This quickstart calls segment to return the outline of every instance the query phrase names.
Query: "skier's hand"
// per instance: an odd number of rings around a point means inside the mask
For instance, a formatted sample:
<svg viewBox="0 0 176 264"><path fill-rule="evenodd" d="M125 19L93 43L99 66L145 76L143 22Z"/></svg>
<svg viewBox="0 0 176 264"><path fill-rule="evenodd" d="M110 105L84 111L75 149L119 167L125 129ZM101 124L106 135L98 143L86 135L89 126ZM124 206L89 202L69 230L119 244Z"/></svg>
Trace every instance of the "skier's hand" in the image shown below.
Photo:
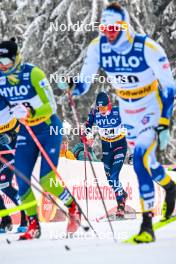
<svg viewBox="0 0 176 264"><path fill-rule="evenodd" d="M87 144L87 140L88 141L86 136L85 135L81 135L80 137L83 144Z"/></svg>
<svg viewBox="0 0 176 264"><path fill-rule="evenodd" d="M78 88L75 88L72 92L72 97L76 98L76 97L80 96L80 92Z"/></svg>
<svg viewBox="0 0 176 264"><path fill-rule="evenodd" d="M0 134L0 145L8 145L12 142L13 138L9 135L11 134L5 133L4 134Z"/></svg>
<svg viewBox="0 0 176 264"><path fill-rule="evenodd" d="M128 157L128 164L133 165L133 154L130 154Z"/></svg>
<svg viewBox="0 0 176 264"><path fill-rule="evenodd" d="M63 81L64 82L60 81L57 83L57 87L61 90L68 90L69 88L69 84L68 83Z"/></svg>
<svg viewBox="0 0 176 264"><path fill-rule="evenodd" d="M59 80L57 84L58 88L61 90L69 90L73 89L74 85L73 78L69 77L65 77L64 80Z"/></svg>
<svg viewBox="0 0 176 264"><path fill-rule="evenodd" d="M29 115L29 110L22 104L19 104L15 105L15 106L11 108L11 112L14 116L16 119L21 120L25 120L28 116L29 118L30 113Z"/></svg>
<svg viewBox="0 0 176 264"><path fill-rule="evenodd" d="M159 125L157 129L158 134L159 148L161 151L165 150L169 141L170 137L169 127L165 125Z"/></svg>

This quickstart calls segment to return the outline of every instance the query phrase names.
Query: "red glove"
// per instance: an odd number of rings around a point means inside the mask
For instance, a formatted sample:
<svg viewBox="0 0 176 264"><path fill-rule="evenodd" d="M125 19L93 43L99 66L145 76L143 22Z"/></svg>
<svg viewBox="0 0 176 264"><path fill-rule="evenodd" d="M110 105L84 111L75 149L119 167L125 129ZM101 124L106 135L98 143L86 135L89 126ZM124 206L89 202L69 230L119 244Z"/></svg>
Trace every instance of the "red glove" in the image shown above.
<svg viewBox="0 0 176 264"><path fill-rule="evenodd" d="M86 135L81 135L81 137L80 137L83 144L87 144L87 139Z"/></svg>

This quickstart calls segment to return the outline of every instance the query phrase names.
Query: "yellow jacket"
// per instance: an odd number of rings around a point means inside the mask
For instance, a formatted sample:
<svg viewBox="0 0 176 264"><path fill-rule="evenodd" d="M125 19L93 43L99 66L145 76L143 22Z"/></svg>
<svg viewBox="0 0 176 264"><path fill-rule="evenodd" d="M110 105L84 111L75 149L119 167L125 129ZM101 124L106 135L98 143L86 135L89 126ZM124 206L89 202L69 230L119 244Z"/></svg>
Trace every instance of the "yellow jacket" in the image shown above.
<svg viewBox="0 0 176 264"><path fill-rule="evenodd" d="M75 156L74 155L70 150L64 151L61 150L60 155L60 157L64 157L71 160L76 160Z"/></svg>

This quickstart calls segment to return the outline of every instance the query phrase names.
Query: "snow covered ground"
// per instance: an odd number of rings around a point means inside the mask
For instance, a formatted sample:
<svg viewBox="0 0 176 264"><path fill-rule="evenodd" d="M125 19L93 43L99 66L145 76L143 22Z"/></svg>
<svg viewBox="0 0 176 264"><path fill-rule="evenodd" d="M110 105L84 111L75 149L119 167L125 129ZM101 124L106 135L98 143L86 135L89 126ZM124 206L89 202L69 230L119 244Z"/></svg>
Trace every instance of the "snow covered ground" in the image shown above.
<svg viewBox="0 0 176 264"><path fill-rule="evenodd" d="M59 263L64 264L86 264L99 263L103 264L112 263L152 264L158 262L159 264L174 263L175 261L176 239L176 223L172 223L161 229L156 232L157 241L155 243L139 245L130 245L124 244L120 241L138 231L140 222L139 220L126 220L124 221L112 222L115 231L115 235L117 239L117 243L114 242L111 236L110 230L107 222L96 223L91 222L101 238L95 238L90 231L86 233L80 229L79 238L67 239L63 238L63 230L65 230L66 224L65 222L59 223L42 223L42 236L40 239L31 241L14 241L18 236L17 234L0 234L0 263L3 264L51 264ZM9 245L5 239L9 239L11 242Z"/></svg>

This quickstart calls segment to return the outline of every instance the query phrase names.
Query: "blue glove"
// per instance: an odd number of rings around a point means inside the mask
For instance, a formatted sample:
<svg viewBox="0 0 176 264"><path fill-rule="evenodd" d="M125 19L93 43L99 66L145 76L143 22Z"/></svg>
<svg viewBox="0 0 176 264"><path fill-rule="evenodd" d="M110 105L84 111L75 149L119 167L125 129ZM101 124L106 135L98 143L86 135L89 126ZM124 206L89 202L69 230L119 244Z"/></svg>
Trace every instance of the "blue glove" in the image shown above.
<svg viewBox="0 0 176 264"><path fill-rule="evenodd" d="M85 93L86 89L86 85L83 83L80 82L76 84L72 92L72 96L77 97L78 97Z"/></svg>
<svg viewBox="0 0 176 264"><path fill-rule="evenodd" d="M0 134L0 145L8 145L12 142L12 138L9 134L5 133L4 134Z"/></svg>
<svg viewBox="0 0 176 264"><path fill-rule="evenodd" d="M162 151L166 149L168 143L170 138L170 134L168 126L160 125L159 126L157 129L158 133L159 145L159 149Z"/></svg>
<svg viewBox="0 0 176 264"><path fill-rule="evenodd" d="M80 96L80 90L77 88L75 88L72 93L72 96L76 96L74 97Z"/></svg>

